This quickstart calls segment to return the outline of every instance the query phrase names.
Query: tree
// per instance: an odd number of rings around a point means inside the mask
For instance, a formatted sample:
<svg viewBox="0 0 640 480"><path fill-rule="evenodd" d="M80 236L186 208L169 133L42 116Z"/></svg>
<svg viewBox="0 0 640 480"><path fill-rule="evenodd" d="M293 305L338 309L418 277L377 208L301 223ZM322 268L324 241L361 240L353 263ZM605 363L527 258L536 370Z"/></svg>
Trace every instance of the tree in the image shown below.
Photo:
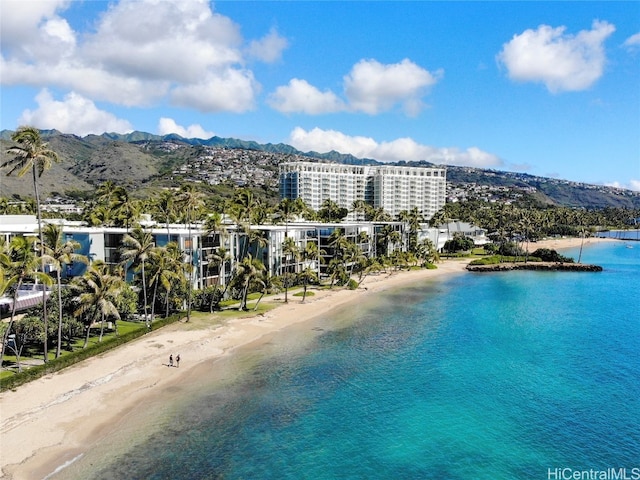
<svg viewBox="0 0 640 480"><path fill-rule="evenodd" d="M444 250L447 252L452 253L463 251L468 251L472 249L474 245L473 240L459 233L455 233L453 239L447 241L444 246Z"/></svg>
<svg viewBox="0 0 640 480"><path fill-rule="evenodd" d="M64 241L61 227L54 224L49 224L45 226L43 235L45 243L43 249L45 257L45 262L55 268L58 294L58 318L56 358L61 357L63 314L62 293L61 270L65 264L69 264L77 262L88 264L88 257L74 252L81 247L77 241L71 240Z"/></svg>
<svg viewBox="0 0 640 480"><path fill-rule="evenodd" d="M223 273L225 264L231 259L230 255L226 249L222 247L219 247L216 249L207 256L207 269L218 268L218 274L216 277L216 281L214 287L218 292L219 281L220 283L220 277ZM210 306L210 311L213 311L215 305L216 308L220 298L220 295L217 302L212 302Z"/></svg>
<svg viewBox="0 0 640 480"><path fill-rule="evenodd" d="M409 243L408 247L409 251L414 252L417 247L418 240L417 239L420 228L420 223L424 221L424 218L417 208L418 207L414 207L409 211L403 211L399 212L398 216L399 220L403 222L408 224L409 228Z"/></svg>
<svg viewBox="0 0 640 480"><path fill-rule="evenodd" d="M320 220L324 222L341 222L348 214L348 209L340 207L336 202L330 199L324 200L318 213Z"/></svg>
<svg viewBox="0 0 640 480"><path fill-rule="evenodd" d="M426 264L433 264L438 258L438 253L430 239L425 238L418 243L416 250L416 255L418 259L422 261L423 267L425 263Z"/></svg>
<svg viewBox="0 0 640 480"><path fill-rule="evenodd" d="M101 325L100 342L102 338L105 318L110 316L119 321L120 315L116 306L117 298L124 287L125 283L120 277L109 273L107 265L101 262L94 262L82 277L77 277L72 284L72 288L80 294L76 298L78 306L74 312L75 317L84 316L86 334L83 349L88 346L91 326L101 314Z"/></svg>
<svg viewBox="0 0 640 480"><path fill-rule="evenodd" d="M169 253L171 248L178 246L175 242L171 242L165 246L152 248L149 252L150 267L147 270L149 274L149 286L153 286L153 291L151 305L151 317L150 322L152 326L155 316L155 308L158 288L161 284L167 293L168 300L168 293L171 289L171 285L174 280L184 279L184 275L178 273L182 270L175 271ZM183 267L184 265L180 260L180 266Z"/></svg>
<svg viewBox="0 0 640 480"><path fill-rule="evenodd" d="M285 226L285 240L282 246L285 257L285 267L288 267L287 262L289 254L295 255L298 250L293 240L289 241L288 232L288 223L297 215L301 213L305 208L304 202L299 198L293 199L283 198L276 209L281 219L284 220ZM288 303L288 280L285 276L284 280L285 294L285 303Z"/></svg>
<svg viewBox="0 0 640 480"><path fill-rule="evenodd" d="M192 231L192 224L195 219L197 213L204 205L202 194L195 189L190 183L181 187L178 197L178 207L184 211L186 216L186 221L188 225L189 239L188 241L189 277L187 307L187 316L186 321L189 322L191 315L191 307L193 287L193 276L194 262L195 258Z"/></svg>
<svg viewBox="0 0 640 480"><path fill-rule="evenodd" d="M9 334L11 334L15 318L18 299L18 293L25 280L31 278L38 280L46 285L50 283L50 277L37 269L41 261L35 254L34 250L35 238L33 237L16 236L12 238L8 248L8 253L4 253L2 260L4 273L3 276L3 291L12 290L12 309L11 316L3 337L2 348L0 355L0 367L2 364Z"/></svg>
<svg viewBox="0 0 640 480"><path fill-rule="evenodd" d="M296 260L299 254L299 249L292 237L286 237L282 245L282 251L284 255L285 259L284 263L285 269L285 275L289 272L289 258L292 257ZM284 302L288 304L288 279L285 277L284 281L285 293L285 298Z"/></svg>
<svg viewBox="0 0 640 480"><path fill-rule="evenodd" d="M260 281L262 276L266 270L266 269L260 260L253 258L249 253L238 266L237 281L241 289L241 293L240 310L247 310L247 300L250 284L254 281Z"/></svg>
<svg viewBox="0 0 640 480"><path fill-rule="evenodd" d="M153 238L150 232L143 230L140 226L136 226L131 233L124 236L122 242L122 249L121 256L123 264L131 262L135 270L140 270L143 290L144 318L147 328L151 328L148 313L146 279L145 268L145 264L148 259L151 252L155 245Z"/></svg>
<svg viewBox="0 0 640 480"><path fill-rule="evenodd" d="M130 196L124 187L116 187L112 194L110 206L114 213L116 221L118 226L125 226L127 233L132 225L140 218L140 202L130 197Z"/></svg>
<svg viewBox="0 0 640 480"><path fill-rule="evenodd" d="M176 219L175 198L174 192L167 190L162 190L154 199L152 206L152 218L157 221L165 222L167 231L167 243L171 241L170 234L170 223Z"/></svg>
<svg viewBox="0 0 640 480"><path fill-rule="evenodd" d="M44 245L42 226L42 215L40 205L40 199L37 178L50 168L53 162L60 162L58 154L49 148L47 143L42 140L40 133L36 128L29 126L21 126L10 138L19 145L10 147L6 152L14 156L2 163L1 168L9 168L8 176L17 171L18 177L22 177L26 172L31 171L35 196L39 236L41 249ZM43 319L46 333L48 324L46 300L47 289L43 289ZM44 362L48 362L47 341L45 337L44 346ZM41 258L43 263L43 251L40 250ZM44 262L41 269L44 271Z"/></svg>
<svg viewBox="0 0 640 480"><path fill-rule="evenodd" d="M312 283L316 283L319 281L317 273L310 267L305 267L301 273L300 271L299 277L302 281L303 285L303 297L301 302L304 303L307 293L307 288L308 284Z"/></svg>
<svg viewBox="0 0 640 480"><path fill-rule="evenodd" d="M166 309L165 316L168 317L170 313L170 308L171 300L170 296L173 291L177 289L183 291L185 282L187 278L187 272L188 266L184 262L185 255L176 242L171 242L165 246L166 250L163 257L163 261L167 270L172 272L176 275L169 275L169 284L164 284L166 293L166 300L165 298Z"/></svg>

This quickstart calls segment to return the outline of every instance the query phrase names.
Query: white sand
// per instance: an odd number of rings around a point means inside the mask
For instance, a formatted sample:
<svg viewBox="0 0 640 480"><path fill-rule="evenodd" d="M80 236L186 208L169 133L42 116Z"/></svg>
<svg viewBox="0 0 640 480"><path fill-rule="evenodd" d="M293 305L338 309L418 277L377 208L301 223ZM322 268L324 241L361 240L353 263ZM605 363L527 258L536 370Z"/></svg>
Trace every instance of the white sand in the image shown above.
<svg viewBox="0 0 640 480"><path fill-rule="evenodd" d="M290 296L289 304L282 304L262 317L251 317L232 320L222 326L194 329L189 324L177 323L153 332L117 349L22 386L15 391L0 393L0 477L17 480L43 478L59 466L92 447L99 440L101 429L115 421L134 406L151 397L162 388L178 383L188 376L189 370L206 361L210 361L228 354L238 347L252 343L268 334L308 320L378 292L427 279L464 272L468 259L441 262L436 270L422 270L367 277L359 290L352 291L340 289L317 291L302 304L299 297ZM579 246L582 240L570 238L541 241L530 245L531 252L537 248L567 248ZM180 368L167 368L169 354L183 356ZM585 246L610 239L585 239Z"/></svg>

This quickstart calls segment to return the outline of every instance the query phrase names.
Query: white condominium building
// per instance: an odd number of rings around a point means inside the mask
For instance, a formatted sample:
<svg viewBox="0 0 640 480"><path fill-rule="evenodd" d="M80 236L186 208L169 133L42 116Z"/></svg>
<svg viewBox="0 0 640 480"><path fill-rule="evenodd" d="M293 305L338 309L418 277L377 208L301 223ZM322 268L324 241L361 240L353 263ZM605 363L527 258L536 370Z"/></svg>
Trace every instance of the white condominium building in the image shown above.
<svg viewBox="0 0 640 480"><path fill-rule="evenodd" d="M389 166L363 166L307 162L294 162L280 164L280 198L302 198L308 206L316 210L320 209L323 202L329 198L341 207L351 210L355 200L362 200L375 208L382 208L389 214L395 217L398 213L404 210L408 211L416 207L427 220L435 213L444 206L446 197L446 169L440 168Z"/></svg>

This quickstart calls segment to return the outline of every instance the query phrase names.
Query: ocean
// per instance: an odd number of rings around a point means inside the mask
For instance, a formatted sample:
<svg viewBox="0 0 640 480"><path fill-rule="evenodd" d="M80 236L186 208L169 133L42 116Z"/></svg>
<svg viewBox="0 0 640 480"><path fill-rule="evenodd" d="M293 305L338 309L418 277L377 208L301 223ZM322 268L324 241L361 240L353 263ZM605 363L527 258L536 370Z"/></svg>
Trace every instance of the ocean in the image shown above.
<svg viewBox="0 0 640 480"><path fill-rule="evenodd" d="M278 333L231 356L200 367L184 386L170 390L123 420L117 433L105 438L102 445L50 478L121 479L487 479L640 478L640 245L620 241L588 245L582 253L583 262L603 265L604 272L531 272L465 273L390 291L331 315ZM577 258L578 250L562 252Z"/></svg>

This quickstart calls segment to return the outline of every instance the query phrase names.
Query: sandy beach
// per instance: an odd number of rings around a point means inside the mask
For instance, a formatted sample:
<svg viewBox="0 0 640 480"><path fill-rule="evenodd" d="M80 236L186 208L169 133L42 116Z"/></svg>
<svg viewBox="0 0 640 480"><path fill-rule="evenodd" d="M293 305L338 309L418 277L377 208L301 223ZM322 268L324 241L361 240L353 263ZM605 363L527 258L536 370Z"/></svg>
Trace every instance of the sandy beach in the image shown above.
<svg viewBox="0 0 640 480"><path fill-rule="evenodd" d="M224 324L196 329L182 322L165 327L117 349L20 387L15 391L0 393L0 478L27 480L45 477L61 465L72 460L85 451L91 449L114 421L136 405L188 377L189 371L202 363L231 354L235 349L255 342L266 335L312 319L380 292L416 282L464 273L468 259L442 261L436 269L367 276L361 288L353 291L340 289L318 290L302 304L299 297L290 296L289 303L283 304L282 295L267 300L279 305L264 315L232 320ZM540 248L564 249L579 246L582 240L572 238L541 241L530 246L531 251ZM167 368L169 354L179 354L183 357L179 368ZM615 239L585 239L585 246Z"/></svg>

